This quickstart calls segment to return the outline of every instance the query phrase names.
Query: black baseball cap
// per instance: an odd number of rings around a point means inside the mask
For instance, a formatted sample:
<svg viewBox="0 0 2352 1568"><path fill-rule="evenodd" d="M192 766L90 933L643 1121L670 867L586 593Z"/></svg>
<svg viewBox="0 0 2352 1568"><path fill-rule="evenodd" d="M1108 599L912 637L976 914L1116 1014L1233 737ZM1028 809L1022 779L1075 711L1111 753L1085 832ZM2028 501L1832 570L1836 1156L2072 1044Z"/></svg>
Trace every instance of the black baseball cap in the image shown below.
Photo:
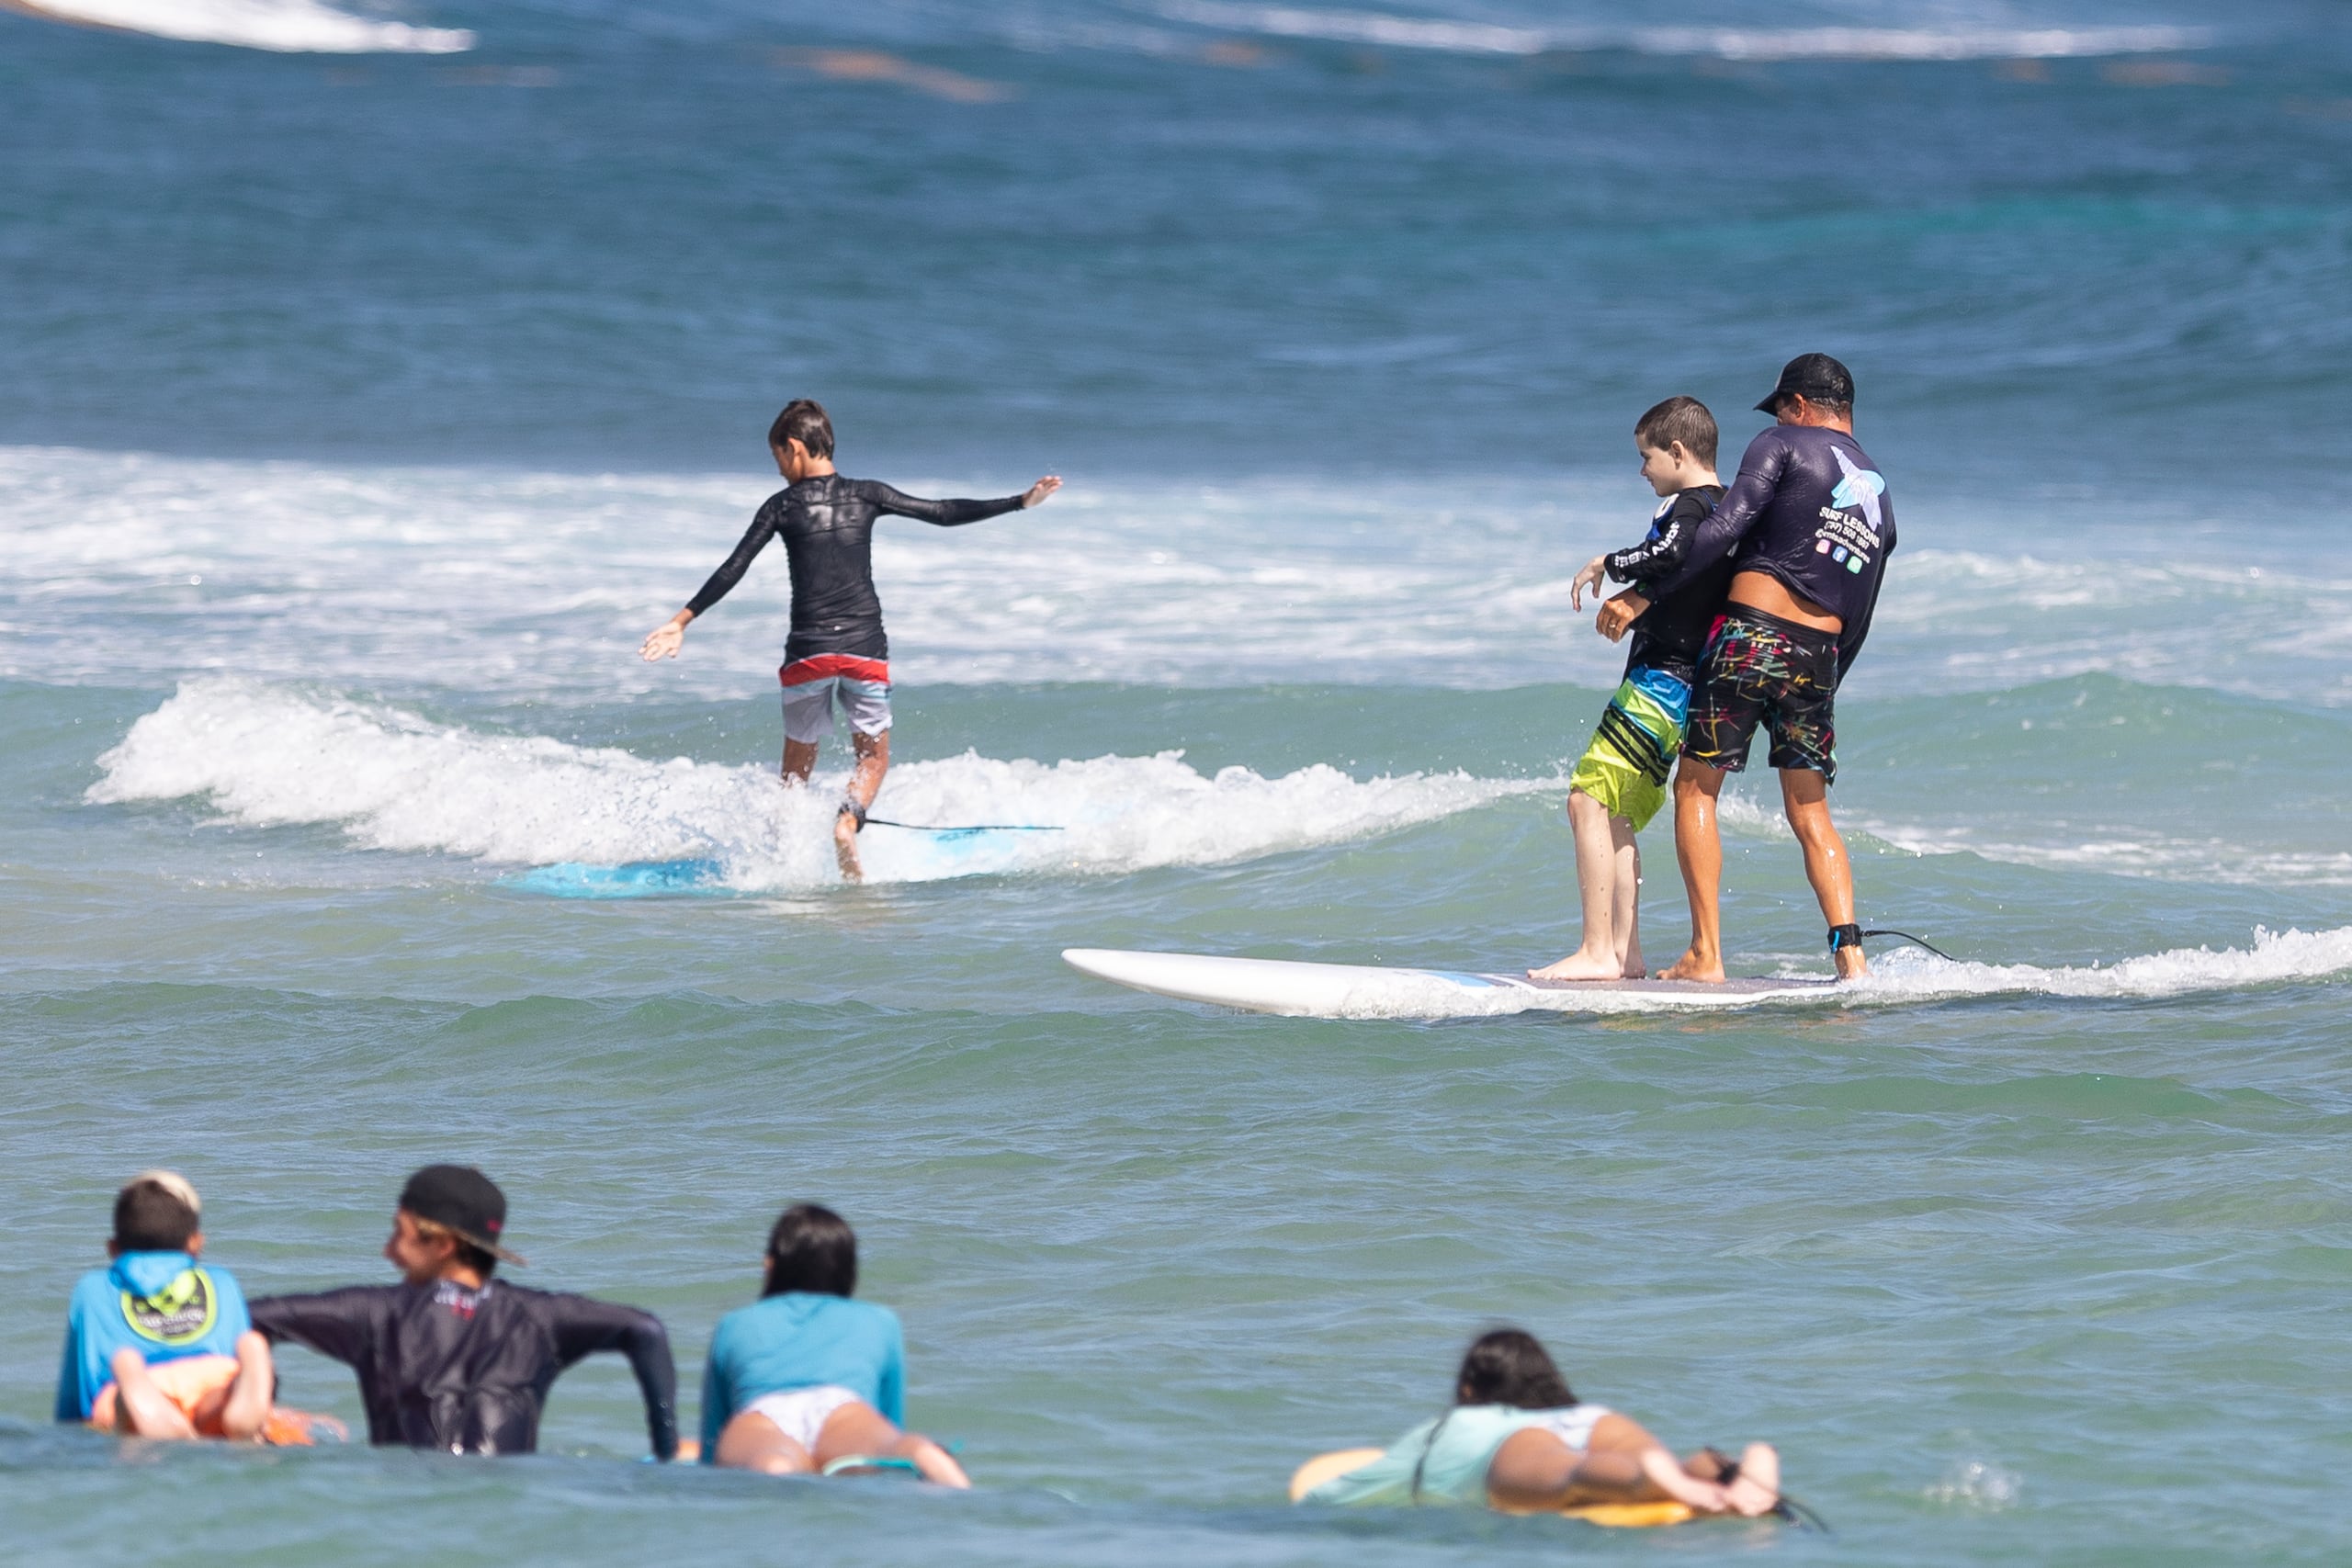
<svg viewBox="0 0 2352 1568"><path fill-rule="evenodd" d="M445 1227L463 1240L510 1263L527 1266L526 1259L499 1245L508 1206L503 1191L478 1168L453 1165L431 1165L413 1173L402 1190L398 1205L418 1218Z"/></svg>
<svg viewBox="0 0 2352 1568"><path fill-rule="evenodd" d="M1802 395L1809 400L1850 407L1855 400L1852 376L1842 363L1826 354L1808 353L1792 359L1784 366L1774 390L1755 407L1759 412L1775 413L1781 400L1792 395Z"/></svg>

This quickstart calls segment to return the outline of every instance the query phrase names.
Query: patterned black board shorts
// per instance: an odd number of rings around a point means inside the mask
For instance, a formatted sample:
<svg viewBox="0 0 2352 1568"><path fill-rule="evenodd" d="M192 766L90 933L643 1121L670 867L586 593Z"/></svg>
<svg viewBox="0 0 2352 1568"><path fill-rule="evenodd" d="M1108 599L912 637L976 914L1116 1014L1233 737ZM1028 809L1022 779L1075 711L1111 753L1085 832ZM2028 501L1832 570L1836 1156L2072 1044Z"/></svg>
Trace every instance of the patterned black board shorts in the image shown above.
<svg viewBox="0 0 2352 1568"><path fill-rule="evenodd" d="M1833 711L1838 672L1836 637L1744 606L1734 606L1717 626L1702 656L1680 755L1728 773L1743 771L1759 721L1772 735L1769 763L1775 769L1812 769L1834 783L1836 766Z"/></svg>

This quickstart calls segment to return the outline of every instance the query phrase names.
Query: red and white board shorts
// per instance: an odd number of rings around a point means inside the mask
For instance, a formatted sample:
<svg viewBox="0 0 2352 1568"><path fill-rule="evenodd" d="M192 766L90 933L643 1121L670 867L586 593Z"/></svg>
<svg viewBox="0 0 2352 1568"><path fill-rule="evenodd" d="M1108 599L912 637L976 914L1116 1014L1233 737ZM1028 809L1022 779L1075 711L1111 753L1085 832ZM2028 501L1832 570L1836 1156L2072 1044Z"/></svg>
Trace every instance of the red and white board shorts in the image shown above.
<svg viewBox="0 0 2352 1568"><path fill-rule="evenodd" d="M833 732L833 706L840 705L854 733L876 737L892 727L888 661L844 654L822 654L787 663L779 670L786 740L813 745Z"/></svg>

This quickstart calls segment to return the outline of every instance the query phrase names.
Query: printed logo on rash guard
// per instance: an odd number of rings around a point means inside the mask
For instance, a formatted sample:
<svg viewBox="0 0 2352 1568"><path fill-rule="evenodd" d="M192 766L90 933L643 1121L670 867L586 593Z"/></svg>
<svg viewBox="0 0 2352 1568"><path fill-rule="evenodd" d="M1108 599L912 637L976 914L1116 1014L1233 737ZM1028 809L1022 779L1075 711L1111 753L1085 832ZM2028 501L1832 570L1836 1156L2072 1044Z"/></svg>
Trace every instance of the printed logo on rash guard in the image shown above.
<svg viewBox="0 0 2352 1568"><path fill-rule="evenodd" d="M199 1269L182 1270L167 1286L147 1297L135 1297L128 1291L120 1292L120 1307L129 1328L141 1338L169 1346L182 1346L199 1340L213 1328L217 1318L217 1295L208 1276Z"/></svg>
<svg viewBox="0 0 2352 1568"><path fill-rule="evenodd" d="M1832 451L1843 476L1832 493L1833 505L1842 510L1860 510L1874 534L1881 525L1881 513L1878 502L1887 486L1883 477L1874 470L1857 468L1842 449L1833 447Z"/></svg>

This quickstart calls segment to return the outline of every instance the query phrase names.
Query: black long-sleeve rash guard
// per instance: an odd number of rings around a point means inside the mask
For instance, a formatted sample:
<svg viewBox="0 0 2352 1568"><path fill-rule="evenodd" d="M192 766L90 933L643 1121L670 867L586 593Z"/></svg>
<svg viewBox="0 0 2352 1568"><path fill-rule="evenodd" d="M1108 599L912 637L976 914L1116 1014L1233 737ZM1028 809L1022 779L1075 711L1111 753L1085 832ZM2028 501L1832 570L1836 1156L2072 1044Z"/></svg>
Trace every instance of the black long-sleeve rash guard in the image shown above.
<svg viewBox="0 0 2352 1568"><path fill-rule="evenodd" d="M1661 593L1674 593L1727 558L1737 571L1756 570L1769 574L1841 621L1838 665L1841 681L1867 637L1887 558L1896 546L1896 528L1885 480L1850 434L1820 426L1779 425L1758 434L1743 456L1738 474L1721 502L1696 530L1680 569L1658 585Z"/></svg>
<svg viewBox="0 0 2352 1568"><path fill-rule="evenodd" d="M686 605L697 617L730 592L772 536L782 536L787 551L791 583L791 621L786 653L787 663L830 652L886 660L888 645L871 568L871 535L879 515L899 515L942 526L961 525L1022 509L1022 495L994 500L927 500L908 496L879 481L825 475L801 480L768 499L736 547Z"/></svg>
<svg viewBox="0 0 2352 1568"><path fill-rule="evenodd" d="M481 1454L534 1452L543 1404L558 1375L594 1351L619 1350L629 1358L644 1400L652 1452L666 1461L677 1451L675 1370L666 1333L659 1319L639 1309L492 1281L474 1291L451 1282L354 1287L315 1294L260 1298L249 1303L254 1326L274 1343L291 1340L351 1366L358 1376L373 1444Z"/></svg>
<svg viewBox="0 0 2352 1568"><path fill-rule="evenodd" d="M1612 580L1631 584L1652 603L1634 624L1625 672L1643 667L1661 668L1689 682L1695 682L1696 670L1713 621L1721 611L1732 569L1726 560L1669 595L1656 592L1656 584L1679 571L1698 525L1724 493L1721 485L1702 485L1666 498L1654 515L1648 536L1639 544L1604 557L1604 570Z"/></svg>

